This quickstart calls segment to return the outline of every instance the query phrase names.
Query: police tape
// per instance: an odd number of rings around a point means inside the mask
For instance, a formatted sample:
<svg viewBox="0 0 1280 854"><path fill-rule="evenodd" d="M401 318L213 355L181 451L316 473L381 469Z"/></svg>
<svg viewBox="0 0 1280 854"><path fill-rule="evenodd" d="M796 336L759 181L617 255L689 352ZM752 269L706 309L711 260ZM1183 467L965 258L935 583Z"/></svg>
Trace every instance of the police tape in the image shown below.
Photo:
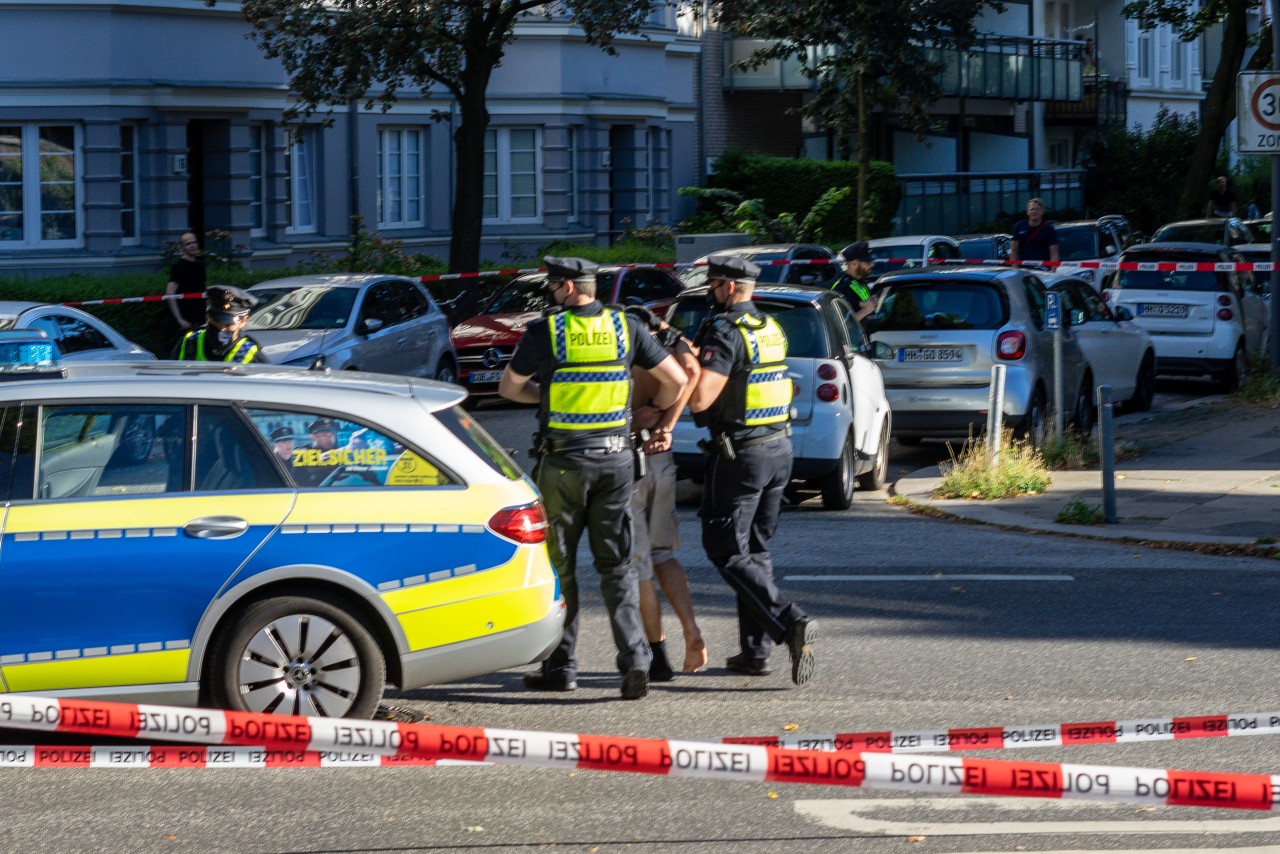
<svg viewBox="0 0 1280 854"><path fill-rule="evenodd" d="M0 745L0 768L220 768L255 769L333 767L409 767L493 764L444 759L437 760L418 756L386 755L350 750L319 751L241 746L160 745L144 746L119 745L107 746L16 745Z"/></svg>
<svg viewBox="0 0 1280 854"><path fill-rule="evenodd" d="M182 293L119 298L113 298L64 302L60 305L75 307L91 305L110 305L140 303L187 299L205 299L205 292L193 292L191 293Z"/></svg>
<svg viewBox="0 0 1280 854"><path fill-rule="evenodd" d="M1280 735L1280 712L1268 712L1055 724L826 734L728 737L717 743L755 745L797 750L896 753L923 753L941 750L958 751L1054 747L1075 745L1120 744L1235 736Z"/></svg>
<svg viewBox="0 0 1280 854"><path fill-rule="evenodd" d="M267 762L271 752L317 754L322 768L327 754L336 762L353 762L352 755L410 759L463 761L759 782L818 784L928 792L1109 801L1272 811L1280 804L1280 775L1249 774L978 759L946 756L906 757L885 753L828 753L755 745L518 731L500 729L272 715L151 705L13 697L0 700L0 727L214 745L240 745L252 748L245 761ZM217 767L218 749L148 748L137 748L138 767L197 767ZM120 751L112 767L119 767L128 748L85 748L61 767L95 767L96 751Z"/></svg>

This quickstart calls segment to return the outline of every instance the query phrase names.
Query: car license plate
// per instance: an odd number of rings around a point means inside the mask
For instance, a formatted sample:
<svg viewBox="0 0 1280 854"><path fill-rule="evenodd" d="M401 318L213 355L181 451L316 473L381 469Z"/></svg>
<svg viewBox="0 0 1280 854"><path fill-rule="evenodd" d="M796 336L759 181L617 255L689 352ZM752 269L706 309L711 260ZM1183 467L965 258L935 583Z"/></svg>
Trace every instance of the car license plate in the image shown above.
<svg viewBox="0 0 1280 854"><path fill-rule="evenodd" d="M905 347L899 349L899 362L957 362L963 360L963 352L961 348L955 347Z"/></svg>
<svg viewBox="0 0 1280 854"><path fill-rule="evenodd" d="M1158 317L1185 318L1188 316L1188 306L1184 304L1138 304L1138 314L1144 316Z"/></svg>
<svg viewBox="0 0 1280 854"><path fill-rule="evenodd" d="M499 382L503 372L499 370L491 370L487 371L474 371L469 374L469 383L474 384Z"/></svg>

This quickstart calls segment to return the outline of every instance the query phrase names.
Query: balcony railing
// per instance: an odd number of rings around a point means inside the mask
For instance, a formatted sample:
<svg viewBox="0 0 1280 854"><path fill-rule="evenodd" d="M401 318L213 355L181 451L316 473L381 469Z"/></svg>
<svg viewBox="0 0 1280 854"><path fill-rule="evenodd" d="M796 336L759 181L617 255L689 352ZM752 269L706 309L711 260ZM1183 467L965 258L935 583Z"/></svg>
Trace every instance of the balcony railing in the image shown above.
<svg viewBox="0 0 1280 854"><path fill-rule="evenodd" d="M1126 125L1128 87L1125 81L1097 75L1085 75L1083 83L1083 99L1078 102L1055 102L1046 105L1045 116L1046 123L1094 126Z"/></svg>
<svg viewBox="0 0 1280 854"><path fill-rule="evenodd" d="M1083 210L1083 169L1008 173L956 173L899 175L903 194L893 228L894 234L960 234L990 229L990 223L1014 214L1019 219L1029 197L1040 197L1049 211Z"/></svg>
<svg viewBox="0 0 1280 854"><path fill-rule="evenodd" d="M1077 58L1079 43L1037 38L993 35L983 37L966 50L947 48L926 48L929 58L943 67L938 79L944 97L956 97L1052 101L1080 101L1083 96L1083 62ZM752 71L734 66L769 44L766 40L728 38L725 44L724 88L728 91L771 89L801 91L813 89L815 82L803 75L803 67L814 67L827 48L810 48L805 60L770 61Z"/></svg>

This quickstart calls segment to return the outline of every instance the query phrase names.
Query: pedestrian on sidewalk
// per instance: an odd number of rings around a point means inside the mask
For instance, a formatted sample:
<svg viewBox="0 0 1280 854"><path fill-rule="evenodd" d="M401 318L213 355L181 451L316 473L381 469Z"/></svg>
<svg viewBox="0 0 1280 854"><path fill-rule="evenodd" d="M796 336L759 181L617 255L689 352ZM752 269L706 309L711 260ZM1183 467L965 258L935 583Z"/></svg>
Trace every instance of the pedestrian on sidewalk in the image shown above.
<svg viewBox="0 0 1280 854"><path fill-rule="evenodd" d="M1022 260L1059 262L1059 241L1052 223L1044 219L1045 208L1041 198L1033 197L1028 201L1026 209L1027 217L1015 225L1012 234L1009 261L1016 264Z"/></svg>

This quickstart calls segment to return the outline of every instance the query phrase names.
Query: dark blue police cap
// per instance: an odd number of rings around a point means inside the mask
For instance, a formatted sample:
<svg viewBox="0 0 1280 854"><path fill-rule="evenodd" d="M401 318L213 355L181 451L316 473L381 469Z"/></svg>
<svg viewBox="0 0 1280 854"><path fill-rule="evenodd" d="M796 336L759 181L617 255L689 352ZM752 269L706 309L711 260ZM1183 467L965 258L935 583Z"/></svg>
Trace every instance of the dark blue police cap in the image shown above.
<svg viewBox="0 0 1280 854"><path fill-rule="evenodd" d="M229 324L240 318L248 315L253 307L257 305L258 299L239 288L231 286L210 286L207 291L207 315L217 323Z"/></svg>
<svg viewBox="0 0 1280 854"><path fill-rule="evenodd" d="M847 246L839 252L845 262L858 260L870 262L874 261L869 245L866 241L858 241Z"/></svg>
<svg viewBox="0 0 1280 854"><path fill-rule="evenodd" d="M588 260L574 257L561 257L547 256L543 258L547 269L547 279L573 279L592 278L597 274L598 265Z"/></svg>
<svg viewBox="0 0 1280 854"><path fill-rule="evenodd" d="M759 277L761 270L760 266L736 255L724 254L708 256L708 278L714 279L755 280Z"/></svg>

